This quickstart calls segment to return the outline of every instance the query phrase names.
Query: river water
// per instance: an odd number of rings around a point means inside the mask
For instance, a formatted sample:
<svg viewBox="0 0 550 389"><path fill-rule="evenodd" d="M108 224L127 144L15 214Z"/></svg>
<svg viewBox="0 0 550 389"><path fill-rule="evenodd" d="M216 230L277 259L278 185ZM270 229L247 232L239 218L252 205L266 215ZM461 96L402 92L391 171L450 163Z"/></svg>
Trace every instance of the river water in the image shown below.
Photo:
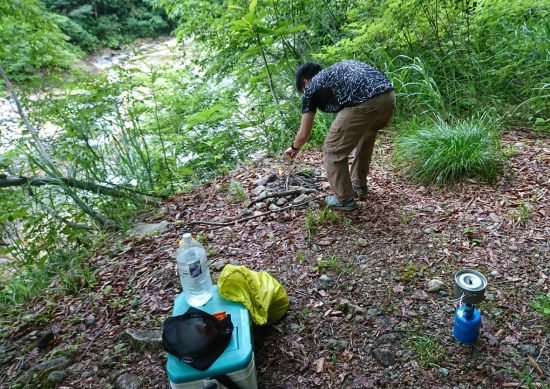
<svg viewBox="0 0 550 389"><path fill-rule="evenodd" d="M136 41L133 46L127 49L120 50L104 49L85 58L75 66L92 74L110 71L113 67L136 68L145 72L156 66L160 66L169 63L176 68L186 66L190 63L190 45L183 46L178 44L174 37L163 37L155 39ZM23 129L20 122L20 118L13 102L5 98L0 98L0 163L3 154L12 149L13 142L20 137ZM41 138L48 138L54 136L59 129L50 124L46 123L39 128ZM32 99L39 99L43 97L39 92L29 97Z"/></svg>

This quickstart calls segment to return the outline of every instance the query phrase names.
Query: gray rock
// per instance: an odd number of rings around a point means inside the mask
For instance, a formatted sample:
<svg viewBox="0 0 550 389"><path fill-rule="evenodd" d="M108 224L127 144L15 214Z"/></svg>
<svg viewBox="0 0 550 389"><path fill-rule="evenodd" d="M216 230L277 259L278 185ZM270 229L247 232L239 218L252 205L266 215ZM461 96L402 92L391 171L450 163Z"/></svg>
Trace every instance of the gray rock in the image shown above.
<svg viewBox="0 0 550 389"><path fill-rule="evenodd" d="M366 239L360 238L357 241L357 245L360 247L364 247L368 246L368 241Z"/></svg>
<svg viewBox="0 0 550 389"><path fill-rule="evenodd" d="M66 378L67 374L65 371L55 370L48 374L47 378L47 382L54 387L58 385Z"/></svg>
<svg viewBox="0 0 550 389"><path fill-rule="evenodd" d="M381 347L374 349L372 352L373 356L384 366L387 367L391 366L395 364L395 353L387 347Z"/></svg>
<svg viewBox="0 0 550 389"><path fill-rule="evenodd" d="M375 318L375 322L376 326L380 329L386 329L391 327L393 323L391 321L386 315L382 314L380 315L379 315Z"/></svg>
<svg viewBox="0 0 550 389"><path fill-rule="evenodd" d="M252 182L252 183L255 187L260 186L264 186L268 183L276 180L277 178L278 177L274 174L269 174L271 175L264 176L257 179Z"/></svg>
<svg viewBox="0 0 550 389"><path fill-rule="evenodd" d="M438 295L441 297L448 297L449 293L447 291L441 290L439 292L438 290Z"/></svg>
<svg viewBox="0 0 550 389"><path fill-rule="evenodd" d="M294 204L298 204L303 203L311 199L310 198L307 194L302 193L296 198L291 202Z"/></svg>
<svg viewBox="0 0 550 389"><path fill-rule="evenodd" d="M152 330L130 329L126 329L122 336L127 340L131 347L137 350L162 351L162 330Z"/></svg>
<svg viewBox="0 0 550 389"><path fill-rule="evenodd" d="M39 363L29 368L29 369L16 381L24 386L29 384L33 378L35 374L39 375L43 375L47 372L58 370L63 370L68 367L71 362L69 358L63 357L53 359Z"/></svg>
<svg viewBox="0 0 550 389"><path fill-rule="evenodd" d="M257 202L259 203L255 203L254 206L255 209L261 209L265 207L267 205L263 202ZM256 215L256 212L254 212L254 215Z"/></svg>
<svg viewBox="0 0 550 389"><path fill-rule="evenodd" d="M269 206L269 210L274 211L276 211L280 209L280 207L275 204L271 203Z"/></svg>
<svg viewBox="0 0 550 389"><path fill-rule="evenodd" d="M276 203L277 206L283 206L287 204L288 202L288 200L284 197L282 197L278 199Z"/></svg>
<svg viewBox="0 0 550 389"><path fill-rule="evenodd" d="M365 310L361 307L352 303L352 302L347 299L341 299L339 303L339 309L346 314L355 315L355 314L362 315L365 313Z"/></svg>
<svg viewBox="0 0 550 389"><path fill-rule="evenodd" d="M368 257L365 255L357 255L356 258L357 261L361 263L367 263L368 261Z"/></svg>
<svg viewBox="0 0 550 389"><path fill-rule="evenodd" d="M94 315L90 314L90 315L86 317L85 322L86 325L91 326L96 323L96 319Z"/></svg>
<svg viewBox="0 0 550 389"><path fill-rule="evenodd" d="M517 347L525 354L536 358L539 354L539 349L536 345L530 344L519 344Z"/></svg>
<svg viewBox="0 0 550 389"><path fill-rule="evenodd" d="M332 278L325 274L324 274L320 276L317 282L317 285L319 289L321 289L326 290L331 289L334 283L332 279Z"/></svg>
<svg viewBox="0 0 550 389"><path fill-rule="evenodd" d="M55 336L52 329L50 328L45 331L39 334L39 340L38 340L36 345L39 349L43 349L47 348L50 343L54 338Z"/></svg>
<svg viewBox="0 0 550 389"><path fill-rule="evenodd" d="M448 369L446 368L441 367L439 370L440 374L444 377L447 377L449 373Z"/></svg>
<svg viewBox="0 0 550 389"><path fill-rule="evenodd" d="M427 287L428 292L437 292L444 289L445 285L443 281L439 279L435 278L437 279L433 279L428 282Z"/></svg>
<svg viewBox="0 0 550 389"><path fill-rule="evenodd" d="M373 319L378 316L382 314L382 312L377 308L369 308L367 312L367 318L372 319Z"/></svg>
<svg viewBox="0 0 550 389"><path fill-rule="evenodd" d="M343 350L348 349L349 345L348 341L344 339L329 339L327 343L328 348L334 350L342 351Z"/></svg>
<svg viewBox="0 0 550 389"><path fill-rule="evenodd" d="M256 187L250 192L255 196L259 196L262 192L264 192L266 188L264 185L260 185Z"/></svg>
<svg viewBox="0 0 550 389"><path fill-rule="evenodd" d="M94 372L88 370L83 372L82 371L81 377L82 379L86 379L91 377L94 376Z"/></svg>
<svg viewBox="0 0 550 389"><path fill-rule="evenodd" d="M161 221L160 223L139 223L135 224L132 228L127 231L128 235L140 238L150 235L161 234L167 230L170 226L169 222L165 221Z"/></svg>
<svg viewBox="0 0 550 389"><path fill-rule="evenodd" d="M141 386L141 379L137 376L133 374L129 373L124 373L120 375L119 375L116 381L116 388L119 389L139 389Z"/></svg>
<svg viewBox="0 0 550 389"><path fill-rule="evenodd" d="M291 333L296 334L301 332L302 330L302 325L301 325L297 323L291 323L290 326Z"/></svg>
<svg viewBox="0 0 550 389"><path fill-rule="evenodd" d="M431 234L433 231L433 229L428 227L429 228L426 228L422 231L426 234Z"/></svg>
<svg viewBox="0 0 550 389"><path fill-rule="evenodd" d="M209 265L209 266L211 270L219 272L220 271L225 267L225 265L229 263L229 260L225 258L221 258L217 260L216 260Z"/></svg>
<svg viewBox="0 0 550 389"><path fill-rule="evenodd" d="M338 346L341 350L345 350L349 348L349 341L344 339L340 339L338 342Z"/></svg>
<svg viewBox="0 0 550 389"><path fill-rule="evenodd" d="M320 207L320 206L319 202L314 201L310 201L312 202L307 203L307 207L310 209L319 209Z"/></svg>
<svg viewBox="0 0 550 389"><path fill-rule="evenodd" d="M494 270L490 272L490 275L494 277L495 277L499 276L499 272L495 270Z"/></svg>
<svg viewBox="0 0 550 389"><path fill-rule="evenodd" d="M428 300L429 298L428 294L425 291L421 290L417 290L415 291L414 291L411 297L415 300Z"/></svg>
<svg viewBox="0 0 550 389"><path fill-rule="evenodd" d="M4 347L0 347L0 366L2 366L10 363L17 355L17 351L13 349L5 349Z"/></svg>

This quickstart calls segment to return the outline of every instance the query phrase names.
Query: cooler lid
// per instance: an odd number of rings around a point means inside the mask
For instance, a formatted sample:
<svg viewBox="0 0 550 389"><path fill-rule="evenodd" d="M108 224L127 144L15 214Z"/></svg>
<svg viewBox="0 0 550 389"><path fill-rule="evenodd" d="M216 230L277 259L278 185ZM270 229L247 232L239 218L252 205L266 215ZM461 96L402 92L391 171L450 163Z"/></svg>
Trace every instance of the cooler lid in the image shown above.
<svg viewBox="0 0 550 389"><path fill-rule="evenodd" d="M252 358L252 341L250 329L250 318L247 309L240 303L232 302L224 299L217 293L217 286L213 286L213 296L205 305L197 308L212 314L224 310L231 315L231 319L234 327L231 340L225 351L207 370L201 371L194 368L180 361L174 356L168 353L166 367L168 376L171 382L178 384L209 378L216 375L226 374L246 368L249 364ZM174 304L173 316L185 313L189 307L183 295L179 294L176 298Z"/></svg>

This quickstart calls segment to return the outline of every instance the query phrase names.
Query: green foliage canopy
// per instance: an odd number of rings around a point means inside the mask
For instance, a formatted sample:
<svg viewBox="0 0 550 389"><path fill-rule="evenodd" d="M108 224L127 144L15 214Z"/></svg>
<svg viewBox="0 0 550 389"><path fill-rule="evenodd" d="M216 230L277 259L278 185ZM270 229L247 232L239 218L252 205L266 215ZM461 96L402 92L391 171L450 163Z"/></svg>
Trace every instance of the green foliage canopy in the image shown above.
<svg viewBox="0 0 550 389"><path fill-rule="evenodd" d="M56 16L46 10L39 0L0 0L0 62L7 73L15 80L19 80L37 76L39 72L68 67L79 53L79 49L69 44L68 37L61 30L56 23Z"/></svg>

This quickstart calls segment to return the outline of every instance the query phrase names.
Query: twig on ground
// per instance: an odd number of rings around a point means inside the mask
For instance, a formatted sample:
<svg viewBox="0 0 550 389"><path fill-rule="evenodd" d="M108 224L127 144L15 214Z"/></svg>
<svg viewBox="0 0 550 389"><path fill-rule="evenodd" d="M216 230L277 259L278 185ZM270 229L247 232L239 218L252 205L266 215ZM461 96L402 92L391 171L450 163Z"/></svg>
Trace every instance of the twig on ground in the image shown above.
<svg viewBox="0 0 550 389"><path fill-rule="evenodd" d="M189 222L187 226L203 224L204 225L219 226L217 227L237 225L237 223L246 221L273 213L281 212L289 209L296 208L309 203L319 199L323 196L321 194L301 203L292 205L275 210L272 210L255 215L250 216L235 220L234 221L222 222L199 221Z"/></svg>
<svg viewBox="0 0 550 389"><path fill-rule="evenodd" d="M84 352L79 356L78 361L79 362L86 354L90 348L91 346L100 334L103 333L104 330L109 323L110 321L110 317L90 342Z"/></svg>

